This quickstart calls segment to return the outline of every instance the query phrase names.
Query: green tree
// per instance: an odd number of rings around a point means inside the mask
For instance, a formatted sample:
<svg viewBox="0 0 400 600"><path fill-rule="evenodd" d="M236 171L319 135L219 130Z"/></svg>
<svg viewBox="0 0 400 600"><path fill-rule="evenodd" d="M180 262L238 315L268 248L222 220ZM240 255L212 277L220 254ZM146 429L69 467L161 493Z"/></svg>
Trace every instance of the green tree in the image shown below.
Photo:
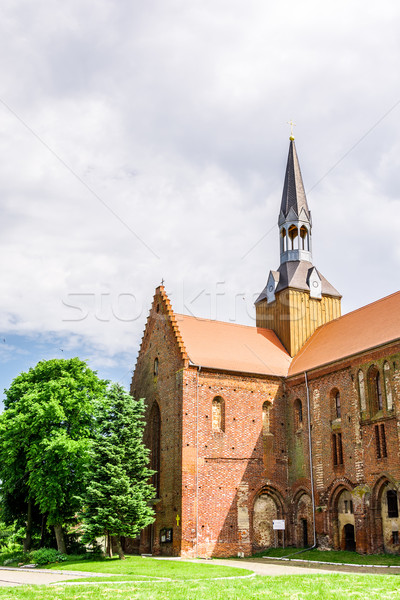
<svg viewBox="0 0 400 600"><path fill-rule="evenodd" d="M24 498L26 518L26 532L25 549L29 550L31 543L33 507L47 517L47 524L54 527L58 549L63 554L66 550L63 526L80 509L78 497L82 494L90 447L94 436L95 416L100 404L104 401L107 383L103 381L81 360L74 358L42 361L33 368L15 378L9 389L5 391L5 410L0 416L0 476L2 497L8 499L7 508L10 513L10 499L14 494L18 499Z"/></svg>
<svg viewBox="0 0 400 600"><path fill-rule="evenodd" d="M147 467L149 452L143 443L144 416L144 402L131 397L124 389L117 385L113 385L108 392L108 402L99 416L96 438L92 448L91 468L88 472L88 482L83 501L84 510L82 516L84 531L83 540L89 542L100 536L115 536L118 554L121 559L125 558L121 545L120 536L135 537L146 526L154 521L154 512L148 501L155 497L155 491L149 480L153 472ZM109 543L109 552L111 557L111 544Z"/></svg>

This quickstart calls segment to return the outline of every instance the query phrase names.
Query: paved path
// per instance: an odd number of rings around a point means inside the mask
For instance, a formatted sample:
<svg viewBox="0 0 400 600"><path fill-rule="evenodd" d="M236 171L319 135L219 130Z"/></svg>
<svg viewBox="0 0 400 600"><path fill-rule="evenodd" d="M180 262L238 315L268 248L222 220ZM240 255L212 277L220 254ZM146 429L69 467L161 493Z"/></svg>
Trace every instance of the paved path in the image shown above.
<svg viewBox="0 0 400 600"><path fill-rule="evenodd" d="M268 576L304 574L310 574L321 573L326 574L326 570L299 566L293 566L286 563L280 563L280 562L272 564L268 563L262 559L244 560L246 559L235 560L213 559L209 561L199 559L199 560L189 562L208 563L212 565L218 565L241 568L250 570L259 575ZM333 572L337 572L332 569L329 569Z"/></svg>
<svg viewBox="0 0 400 600"><path fill-rule="evenodd" d="M0 567L0 587L23 585L39 585L55 583L59 581L63 581L71 579L76 579L80 577L94 577L98 576L102 577L107 576L113 577L113 575L107 574L89 573L66 571L54 571L43 569L30 569L10 568Z"/></svg>

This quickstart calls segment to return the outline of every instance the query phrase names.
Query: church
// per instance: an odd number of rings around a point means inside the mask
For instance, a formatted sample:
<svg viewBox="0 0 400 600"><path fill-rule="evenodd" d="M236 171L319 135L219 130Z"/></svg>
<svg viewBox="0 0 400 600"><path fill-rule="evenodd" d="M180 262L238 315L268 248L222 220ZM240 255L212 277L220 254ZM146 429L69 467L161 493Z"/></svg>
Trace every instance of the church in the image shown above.
<svg viewBox="0 0 400 600"><path fill-rule="evenodd" d="M146 400L145 442L149 446L155 491L155 523L143 531L136 549L142 553L189 557L247 556L267 548L285 545L354 550L361 553L400 552L399 528L400 452L400 291L341 317L341 295L314 264L312 250L312 223L294 140L291 136L278 223L280 262L278 269L270 271L266 285L255 302L256 326L246 326L176 314L162 285L156 289L132 380L131 393Z"/></svg>

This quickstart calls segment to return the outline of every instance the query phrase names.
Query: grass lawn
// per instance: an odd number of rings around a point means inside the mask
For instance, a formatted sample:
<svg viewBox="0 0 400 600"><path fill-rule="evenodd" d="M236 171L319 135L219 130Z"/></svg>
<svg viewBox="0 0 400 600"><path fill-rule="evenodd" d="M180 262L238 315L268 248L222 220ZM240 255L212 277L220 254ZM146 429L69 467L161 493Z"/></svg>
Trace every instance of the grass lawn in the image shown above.
<svg viewBox="0 0 400 600"><path fill-rule="evenodd" d="M139 556L128 556L126 560L112 559L104 559L97 561L83 561L74 563L68 562L49 566L51 569L60 570L118 574L123 576L127 576L131 579L137 576L157 578L167 578L176 580L212 578L249 575L253 572L241 568L220 566L216 565L185 562L178 560L158 560L150 558L143 558Z"/></svg>
<svg viewBox="0 0 400 600"><path fill-rule="evenodd" d="M290 558L292 554L294 559L341 563L373 565L389 565L400 566L400 556L389 554L365 555L347 551L322 551L315 549L297 554L293 554L302 548L277 548L255 554L256 557L266 556L267 557L285 557Z"/></svg>
<svg viewBox="0 0 400 600"><path fill-rule="evenodd" d="M396 576L331 574L333 575L299 575L272 577L256 577L251 579L231 580L204 580L196 582L182 580L171 582L122 583L110 585L76 586L64 586L60 584L47 587L29 586L8 588L0 588L0 599L11 600L157 600L257 600L286 598L292 600L342 600L350 598L354 600L392 600L400 596L400 579Z"/></svg>

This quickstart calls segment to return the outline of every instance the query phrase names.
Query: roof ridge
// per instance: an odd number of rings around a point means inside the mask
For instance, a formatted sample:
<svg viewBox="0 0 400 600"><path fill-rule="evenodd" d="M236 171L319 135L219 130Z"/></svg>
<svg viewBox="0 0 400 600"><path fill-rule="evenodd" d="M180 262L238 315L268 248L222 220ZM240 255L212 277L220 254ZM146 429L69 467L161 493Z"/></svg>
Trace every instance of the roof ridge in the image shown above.
<svg viewBox="0 0 400 600"><path fill-rule="evenodd" d="M231 326L247 328L256 329L261 329L264 331L272 331L276 335L273 329L269 328L265 328L254 325L247 325L239 323L234 323L220 320L216 319L212 319L201 317L197 317L193 315L188 315L181 313L175 313L175 317L183 317L193 319L199 321L207 321L213 323L220 323Z"/></svg>

